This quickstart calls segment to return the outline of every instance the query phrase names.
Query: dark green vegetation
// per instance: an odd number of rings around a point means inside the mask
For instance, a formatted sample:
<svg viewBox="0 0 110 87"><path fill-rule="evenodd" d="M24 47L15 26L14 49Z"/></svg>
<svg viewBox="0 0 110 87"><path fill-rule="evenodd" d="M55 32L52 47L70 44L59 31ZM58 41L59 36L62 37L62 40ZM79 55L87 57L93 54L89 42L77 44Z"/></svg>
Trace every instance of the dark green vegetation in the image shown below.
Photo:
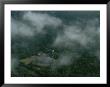
<svg viewBox="0 0 110 87"><path fill-rule="evenodd" d="M95 77L100 76L100 13L97 11L78 11L72 11L64 12L66 11L59 12L55 11L45 12L40 12L36 11L34 12L30 12L12 11L11 20L12 31L11 42L11 56L12 54L11 63L11 76L16 77L70 77ZM33 61L28 64L27 64L24 62L20 62L21 60L26 59L26 62L32 61L31 60L31 56L36 56L40 57L39 55L43 55L41 54L45 54L45 55L41 57L41 62L36 62L36 65L34 61ZM48 61L45 63L50 63L49 60L52 59L52 64L45 66L41 66L37 64L37 63L41 64L46 62L44 61Z"/></svg>

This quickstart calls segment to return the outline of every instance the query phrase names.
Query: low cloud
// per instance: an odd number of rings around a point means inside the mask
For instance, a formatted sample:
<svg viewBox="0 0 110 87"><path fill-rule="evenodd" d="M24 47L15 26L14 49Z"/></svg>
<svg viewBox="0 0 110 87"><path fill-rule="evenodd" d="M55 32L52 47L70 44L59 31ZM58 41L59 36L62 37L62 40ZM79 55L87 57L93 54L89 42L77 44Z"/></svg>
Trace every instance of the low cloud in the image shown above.
<svg viewBox="0 0 110 87"><path fill-rule="evenodd" d="M87 22L84 28L83 27L83 30L81 26L77 26L73 24L74 25L64 25L64 33L62 34L59 33L54 41L53 46L53 47L57 47L62 49L63 47L64 51L67 50L71 50L70 54L69 52L68 55L64 55L63 57L59 57L60 63L59 61L59 65L64 65L62 64L69 65L74 62L69 59L73 58L73 60L75 60L81 58L82 56L81 50L83 49L83 53L84 51L86 52L85 55L89 55L88 58L92 55L93 56L94 56L99 59L100 59L100 49L99 51L100 47L100 31L99 26L95 25L98 24L99 21L96 19L92 19L88 21ZM76 53L77 53L77 55L73 54ZM79 56L79 57L77 56L78 54Z"/></svg>
<svg viewBox="0 0 110 87"><path fill-rule="evenodd" d="M66 66L71 64L72 62L72 56L67 54L66 56L65 54L63 55L64 54L60 55L58 60L57 61L58 66Z"/></svg>
<svg viewBox="0 0 110 87"><path fill-rule="evenodd" d="M61 26L62 21L60 19L53 16L49 15L45 13L44 14L40 13L26 12L23 16L23 20L30 22L33 27L34 25L37 31L38 32L42 32L43 28L46 26L52 26L54 28L59 26L60 24Z"/></svg>
<svg viewBox="0 0 110 87"><path fill-rule="evenodd" d="M44 29L43 31L44 27L49 26L53 27L51 28L53 29L61 25L62 23L62 21L60 19L50 15L41 13L28 12L24 12L22 16L21 15L21 20L17 20L13 18L11 20L11 27L12 35L16 36L15 35L27 36L30 37L28 36L33 36L38 33L42 33L41 34L46 32Z"/></svg>
<svg viewBox="0 0 110 87"><path fill-rule="evenodd" d="M96 44L96 38L94 37L99 37L100 33L99 27L98 27L94 24L97 24L98 20L96 19L92 19L90 22L89 20L85 26L86 27L82 29L81 27L77 25L77 26L73 24L74 25L68 25L64 26L64 34L58 34L58 35L54 43L53 42L53 46L59 46L63 47L74 46L75 43L76 45L76 42L83 46L87 46L87 44L94 44L92 43Z"/></svg>
<svg viewBox="0 0 110 87"><path fill-rule="evenodd" d="M17 36L15 35L20 36L29 36L27 37L32 36L34 35L33 29L29 26L28 26L21 21L16 20L12 18L11 23L11 33L12 37Z"/></svg>

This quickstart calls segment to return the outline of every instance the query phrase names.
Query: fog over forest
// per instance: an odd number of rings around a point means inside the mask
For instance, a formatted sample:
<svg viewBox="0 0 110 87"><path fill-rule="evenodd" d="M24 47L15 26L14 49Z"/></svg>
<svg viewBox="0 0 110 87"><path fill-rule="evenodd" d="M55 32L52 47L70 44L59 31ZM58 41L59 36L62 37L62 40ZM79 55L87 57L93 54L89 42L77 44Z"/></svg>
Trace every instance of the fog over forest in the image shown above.
<svg viewBox="0 0 110 87"><path fill-rule="evenodd" d="M12 11L11 14L11 76L16 77L95 77L100 76L100 12L98 11Z"/></svg>

